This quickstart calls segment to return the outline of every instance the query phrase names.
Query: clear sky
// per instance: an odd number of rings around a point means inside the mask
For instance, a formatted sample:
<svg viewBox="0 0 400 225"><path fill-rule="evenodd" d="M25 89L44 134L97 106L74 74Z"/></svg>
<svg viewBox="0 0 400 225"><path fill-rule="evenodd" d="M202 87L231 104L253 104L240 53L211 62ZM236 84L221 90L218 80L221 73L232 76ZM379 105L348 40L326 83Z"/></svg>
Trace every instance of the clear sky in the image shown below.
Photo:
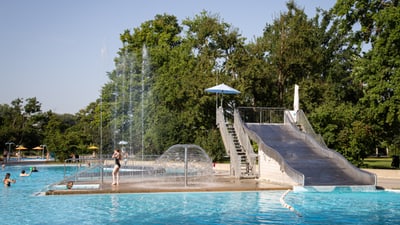
<svg viewBox="0 0 400 225"><path fill-rule="evenodd" d="M271 22L282 12L286 11L286 0L127 0L67 0L63 1L47 0L6 0L0 2L0 27L1 31L0 46L0 104L9 104L16 98L28 98L35 97L42 105L42 111L52 110L57 113L69 113L73 114L84 108L99 97L101 88L109 80L105 73L114 70L113 60L119 48L123 46L118 37L125 30L138 27L144 22L154 19L155 15L165 13L176 16L179 21L193 17L204 10L214 14L218 14L222 20L239 29L243 37L253 41L255 37L260 37L266 24ZM315 7L330 9L334 4L336 0L296 0L297 5L303 8L309 16L315 15Z"/></svg>

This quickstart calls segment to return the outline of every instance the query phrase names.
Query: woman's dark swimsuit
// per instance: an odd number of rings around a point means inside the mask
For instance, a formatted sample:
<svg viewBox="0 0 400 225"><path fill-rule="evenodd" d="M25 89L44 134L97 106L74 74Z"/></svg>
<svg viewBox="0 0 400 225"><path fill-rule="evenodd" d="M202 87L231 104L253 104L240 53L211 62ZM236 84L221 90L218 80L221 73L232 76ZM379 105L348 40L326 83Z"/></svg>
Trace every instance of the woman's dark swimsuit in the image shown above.
<svg viewBox="0 0 400 225"><path fill-rule="evenodd" d="M115 163L118 167L119 169L121 167L120 162L121 161L117 158L115 158Z"/></svg>

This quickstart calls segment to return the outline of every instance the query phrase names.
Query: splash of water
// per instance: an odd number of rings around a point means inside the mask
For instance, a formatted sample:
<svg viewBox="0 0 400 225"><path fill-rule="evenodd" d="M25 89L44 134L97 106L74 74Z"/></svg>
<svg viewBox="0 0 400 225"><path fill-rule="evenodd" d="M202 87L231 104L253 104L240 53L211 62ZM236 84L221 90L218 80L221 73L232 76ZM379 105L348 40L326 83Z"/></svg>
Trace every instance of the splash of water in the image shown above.
<svg viewBox="0 0 400 225"><path fill-rule="evenodd" d="M138 82L136 78L139 76L140 71L135 71L135 64L137 64L136 57L131 53L125 50L118 61L116 63L116 67L114 80L113 101L112 132L112 145L114 149L119 148L125 153L130 155L134 155L134 144L138 141L135 137L135 121L139 120L135 116L135 108L138 108L138 104L134 97L137 96L139 92L136 87L138 86Z"/></svg>
<svg viewBox="0 0 400 225"><path fill-rule="evenodd" d="M145 116L146 100L149 90L145 88L147 79L150 75L149 57L146 46L143 46L142 55L142 62L138 61L133 52L129 52L124 45L124 50L116 61L116 66L115 73L112 79L113 80L112 107L112 117L111 126L112 143L110 143L114 149L119 148L124 152L126 151L130 155L141 154L143 159L145 152L144 146L145 127Z"/></svg>

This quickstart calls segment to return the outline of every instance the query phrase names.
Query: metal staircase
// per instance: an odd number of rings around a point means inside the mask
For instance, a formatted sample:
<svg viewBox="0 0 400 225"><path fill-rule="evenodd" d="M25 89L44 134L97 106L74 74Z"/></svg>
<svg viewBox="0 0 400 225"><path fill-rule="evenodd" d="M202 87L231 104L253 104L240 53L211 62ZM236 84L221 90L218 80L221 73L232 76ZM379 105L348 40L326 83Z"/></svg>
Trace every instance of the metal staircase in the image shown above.
<svg viewBox="0 0 400 225"><path fill-rule="evenodd" d="M225 120L223 109L220 107L217 111L217 119L216 124L218 125L225 148L226 152L230 158L230 175L235 177L239 179L250 178L254 178L258 177L257 167L256 166L257 156L254 152L250 141L247 135L244 135L244 131L241 125L237 126L235 121L232 125L232 123Z"/></svg>
<svg viewBox="0 0 400 225"><path fill-rule="evenodd" d="M240 178L254 178L252 169L249 162L245 151L240 143L240 142L236 133L235 130L234 126L231 124L227 124L228 133L231 135L235 148L235 152L237 153L239 161L240 161Z"/></svg>

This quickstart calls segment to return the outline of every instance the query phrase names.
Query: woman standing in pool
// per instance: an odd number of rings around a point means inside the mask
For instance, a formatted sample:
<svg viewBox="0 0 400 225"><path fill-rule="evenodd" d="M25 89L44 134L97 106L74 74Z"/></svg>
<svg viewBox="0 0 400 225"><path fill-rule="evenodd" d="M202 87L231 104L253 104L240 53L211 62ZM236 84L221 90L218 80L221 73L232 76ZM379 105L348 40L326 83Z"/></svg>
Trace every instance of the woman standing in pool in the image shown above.
<svg viewBox="0 0 400 225"><path fill-rule="evenodd" d="M112 185L118 185L119 183L119 171L121 166L120 161L122 158L122 156L119 149L115 149L117 150L114 150L114 154L111 157L115 159L115 165L112 174L113 181Z"/></svg>
<svg viewBox="0 0 400 225"><path fill-rule="evenodd" d="M11 176L10 173L6 173L4 180L3 178L3 182L6 188L7 187L11 186L11 183L15 183L16 181L15 179L11 179L10 176Z"/></svg>

